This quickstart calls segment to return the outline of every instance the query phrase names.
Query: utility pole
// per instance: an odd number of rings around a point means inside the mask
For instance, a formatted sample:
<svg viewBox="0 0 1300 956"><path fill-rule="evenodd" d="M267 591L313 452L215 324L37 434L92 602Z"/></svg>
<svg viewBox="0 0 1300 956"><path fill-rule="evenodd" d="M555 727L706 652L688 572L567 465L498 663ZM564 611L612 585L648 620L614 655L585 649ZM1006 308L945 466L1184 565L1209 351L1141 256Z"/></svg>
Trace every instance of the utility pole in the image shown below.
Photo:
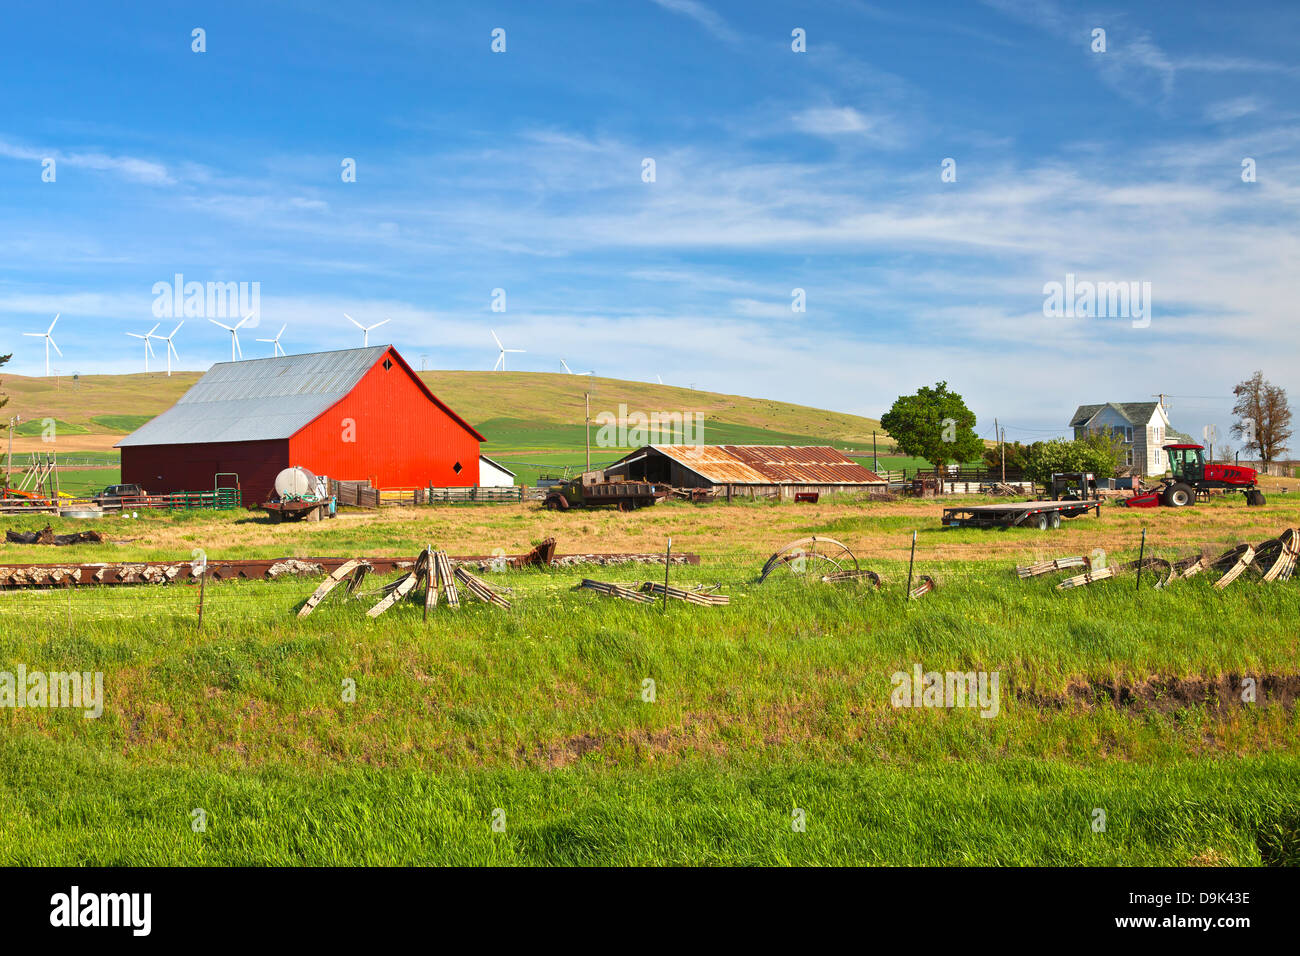
<svg viewBox="0 0 1300 956"><path fill-rule="evenodd" d="M5 479L5 484L6 490L9 486L12 464L12 442L13 432L16 422L21 420L20 416L11 416L9 422L8 449Z"/></svg>
<svg viewBox="0 0 1300 956"><path fill-rule="evenodd" d="M1006 480L1005 475L1005 430L1001 430L1000 433L1001 459L1001 479L1004 484Z"/></svg>
<svg viewBox="0 0 1300 956"><path fill-rule="evenodd" d="M1005 450L1003 442L1003 433L999 426L998 419L995 417L995 438L998 442L1001 455L1001 481L1005 484Z"/></svg>
<svg viewBox="0 0 1300 956"><path fill-rule="evenodd" d="M591 472L590 457L590 431L589 392L584 392L584 408L585 410L584 419L586 454L586 471Z"/></svg>
<svg viewBox="0 0 1300 956"><path fill-rule="evenodd" d="M878 465L877 450L876 435L876 431L873 429L873 472L878 473L879 470Z"/></svg>

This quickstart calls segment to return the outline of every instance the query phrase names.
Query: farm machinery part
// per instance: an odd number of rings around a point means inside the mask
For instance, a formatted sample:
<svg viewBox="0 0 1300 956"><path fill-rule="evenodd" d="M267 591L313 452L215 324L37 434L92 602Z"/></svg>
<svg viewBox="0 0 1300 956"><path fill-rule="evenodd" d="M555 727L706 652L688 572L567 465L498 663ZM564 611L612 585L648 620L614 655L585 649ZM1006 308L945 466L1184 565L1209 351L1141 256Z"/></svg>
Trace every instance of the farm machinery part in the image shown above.
<svg viewBox="0 0 1300 956"><path fill-rule="evenodd" d="M1057 590L1065 590L1090 584L1118 576L1139 571L1156 573L1156 582L1153 587L1158 590L1164 587L1173 579L1174 571L1171 562L1160 558L1152 557L1116 565L1109 565L1095 569L1090 568L1085 572L1062 581L1056 585Z"/></svg>
<svg viewBox="0 0 1300 956"><path fill-rule="evenodd" d="M770 556L761 571L758 583L763 583L777 568L784 568L791 573L804 574L816 569L821 571L822 580L846 580L860 575L861 571L857 558L847 546L833 538L812 536L795 540Z"/></svg>
<svg viewBox="0 0 1300 956"><path fill-rule="evenodd" d="M1194 505L1198 497L1208 497L1212 491L1239 491L1243 493L1248 506L1263 506L1267 501L1258 487L1258 473L1255 469L1233 464L1205 463L1203 446L1198 444L1171 444L1162 446L1169 457L1171 477L1166 479L1154 490L1138 493L1119 502L1129 508L1184 507Z"/></svg>
<svg viewBox="0 0 1300 956"><path fill-rule="evenodd" d="M1260 582L1286 582L1291 578L1300 562L1300 529L1287 528L1279 535L1256 546L1244 543L1228 549L1213 558L1197 553L1172 562L1161 558L1151 557L1114 566L1094 566L1092 559L1084 556L1068 556L1017 567L1016 574L1023 579L1081 566L1088 569L1056 585L1058 590L1072 589L1140 570L1157 572L1156 590L1163 588L1176 580L1185 580L1205 572L1217 571L1219 575L1211 587L1222 591L1249 571Z"/></svg>
<svg viewBox="0 0 1300 956"><path fill-rule="evenodd" d="M908 599L913 600L918 599L926 594L930 593L937 589L937 583L931 575L920 575L919 580L920 583L909 592Z"/></svg>
<svg viewBox="0 0 1300 956"><path fill-rule="evenodd" d="M729 604L729 596L710 592L716 591L719 585L699 585L689 589L666 586L660 582L647 581L639 585L627 585L583 579L573 590L591 590L606 596L643 604L657 603L665 597L701 606L725 606Z"/></svg>

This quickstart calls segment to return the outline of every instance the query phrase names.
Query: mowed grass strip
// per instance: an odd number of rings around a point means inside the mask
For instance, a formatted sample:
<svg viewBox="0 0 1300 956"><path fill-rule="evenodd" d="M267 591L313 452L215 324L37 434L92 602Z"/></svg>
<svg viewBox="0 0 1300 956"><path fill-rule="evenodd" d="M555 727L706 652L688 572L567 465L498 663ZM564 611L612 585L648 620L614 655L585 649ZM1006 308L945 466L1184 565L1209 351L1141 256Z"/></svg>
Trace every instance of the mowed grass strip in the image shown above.
<svg viewBox="0 0 1300 956"><path fill-rule="evenodd" d="M133 765L119 757L6 738L0 745L0 863L7 865L665 865L1295 865L1300 862L1300 815L1293 797L1300 785L1300 762L1292 756L1186 762L1163 766L1112 765L1085 770L1041 762L953 763L918 769L809 763L570 771L547 774L511 770L435 775L344 766L325 774L287 772L280 768L219 773Z"/></svg>

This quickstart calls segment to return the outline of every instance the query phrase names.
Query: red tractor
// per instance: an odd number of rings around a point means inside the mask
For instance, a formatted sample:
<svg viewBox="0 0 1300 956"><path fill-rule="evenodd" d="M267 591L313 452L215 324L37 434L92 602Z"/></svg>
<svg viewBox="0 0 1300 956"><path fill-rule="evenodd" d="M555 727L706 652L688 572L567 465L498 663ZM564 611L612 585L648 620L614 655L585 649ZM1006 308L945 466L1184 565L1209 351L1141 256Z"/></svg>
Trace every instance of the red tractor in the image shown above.
<svg viewBox="0 0 1300 956"><path fill-rule="evenodd" d="M1199 493L1217 489L1242 491L1249 506L1265 505L1265 497L1257 486L1258 473L1254 469L1237 465L1204 463L1203 446L1196 444L1173 444L1162 446L1169 457L1172 475L1153 491L1137 494L1122 501L1127 507L1150 508L1161 506L1182 507L1193 505Z"/></svg>

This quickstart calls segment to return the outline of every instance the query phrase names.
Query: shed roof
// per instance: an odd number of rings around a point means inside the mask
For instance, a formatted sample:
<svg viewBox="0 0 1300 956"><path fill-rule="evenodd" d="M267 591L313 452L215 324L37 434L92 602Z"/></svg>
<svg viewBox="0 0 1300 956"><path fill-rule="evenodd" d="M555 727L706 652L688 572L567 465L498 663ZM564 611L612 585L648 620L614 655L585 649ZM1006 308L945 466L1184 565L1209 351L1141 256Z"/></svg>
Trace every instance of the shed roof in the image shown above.
<svg viewBox="0 0 1300 956"><path fill-rule="evenodd" d="M500 471L513 477L516 477L516 473L488 456L480 454L480 460L488 463L492 466Z"/></svg>
<svg viewBox="0 0 1300 956"><path fill-rule="evenodd" d="M217 363L172 407L117 443L116 447L271 440L289 438L345 397L386 353L390 352L430 398L481 441L481 436L435 396L390 345Z"/></svg>
<svg viewBox="0 0 1300 956"><path fill-rule="evenodd" d="M653 445L648 447L671 458L710 482L717 484L843 484L850 485L883 483L883 479L850 459L842 453L828 446L724 445L717 446Z"/></svg>

